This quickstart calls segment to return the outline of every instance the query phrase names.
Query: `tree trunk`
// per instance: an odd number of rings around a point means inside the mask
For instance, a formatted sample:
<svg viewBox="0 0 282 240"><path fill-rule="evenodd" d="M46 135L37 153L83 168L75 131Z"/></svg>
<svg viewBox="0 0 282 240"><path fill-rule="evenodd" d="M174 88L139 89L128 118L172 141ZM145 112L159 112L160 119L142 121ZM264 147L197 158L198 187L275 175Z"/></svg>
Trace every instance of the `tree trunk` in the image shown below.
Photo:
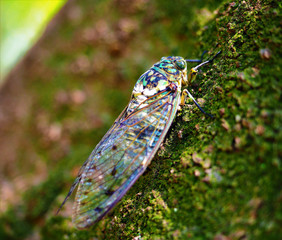
<svg viewBox="0 0 282 240"><path fill-rule="evenodd" d="M144 0L82 1L73 0L68 2L51 22L39 41L9 75L0 91L0 152L1 196L0 239L188 239L281 239L281 81L281 36L280 20L281 4L276 1L231 1L227 3L194 1L148 1ZM204 50L209 50L203 57L208 58L221 51L213 63L202 68L197 79L188 87L205 111L212 114L214 118L203 115L193 103L189 102L177 116L162 146L146 171L117 205L105 218L88 230L77 231L71 224L72 198L67 202L59 215L55 214L84 161L128 102L134 84L140 75L163 56L176 55L191 58L199 58Z"/></svg>

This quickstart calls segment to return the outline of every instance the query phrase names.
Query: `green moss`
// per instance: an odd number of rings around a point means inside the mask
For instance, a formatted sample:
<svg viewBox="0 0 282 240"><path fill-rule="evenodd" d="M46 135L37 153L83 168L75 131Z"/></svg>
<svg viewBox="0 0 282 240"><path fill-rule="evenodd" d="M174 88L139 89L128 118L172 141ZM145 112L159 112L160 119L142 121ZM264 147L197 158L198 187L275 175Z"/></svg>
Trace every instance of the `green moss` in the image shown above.
<svg viewBox="0 0 282 240"><path fill-rule="evenodd" d="M281 143L281 58L280 19L281 3L269 1L235 1L222 4L220 0L216 4L181 0L178 4L160 1L146 4L130 12L131 4L126 7L117 3L115 12L106 19L118 19L122 16L132 17L141 24L123 50L112 50L112 46L103 42L102 51L107 52L101 72L83 70L77 71L71 68L77 59L73 55L85 51L85 45L79 42L71 42L74 46L58 44L54 53L35 75L39 82L29 85L36 100L33 109L33 115L47 116L47 122L57 122L63 129L63 138L58 143L41 138L41 132L35 129L32 119L29 127L36 150L52 168L47 180L28 190L19 206L11 207L0 219L0 239L21 239L36 233L43 239L132 239L214 239L228 237L234 239L276 239L281 238ZM60 205L55 200L64 187L65 194L74 176L74 166L81 165L123 106L133 87L128 85L142 73L141 66L148 66L161 57L173 53L183 56L190 52L189 58L200 56L203 51L210 50L206 57L222 52L211 65L204 67L190 88L195 98L201 98L201 106L216 117L210 118L202 114L191 101L177 116L161 148L146 171L109 215L88 230L78 231L72 227L69 217L56 216L53 211ZM91 89L95 94L86 93L88 100L80 106L69 101L61 105L55 101L56 93L63 89L68 93L73 89ZM81 26L89 27L89 18L97 22L104 13L86 14L91 1L86 1L81 9L84 14ZM84 53L88 56L102 56L98 48L91 46ZM43 73L49 69L54 73L62 74L49 83L49 76ZM96 7L102 4L104 10L113 3L109 1L100 1ZM47 91L43 94L39 90L43 82ZM62 156L55 154L64 148ZM146 21L150 21L150 28L146 28ZM113 107L120 100L122 106ZM81 34L83 30L77 30L77 34ZM213 14L215 19L208 21ZM218 5L218 10L213 12Z"/></svg>

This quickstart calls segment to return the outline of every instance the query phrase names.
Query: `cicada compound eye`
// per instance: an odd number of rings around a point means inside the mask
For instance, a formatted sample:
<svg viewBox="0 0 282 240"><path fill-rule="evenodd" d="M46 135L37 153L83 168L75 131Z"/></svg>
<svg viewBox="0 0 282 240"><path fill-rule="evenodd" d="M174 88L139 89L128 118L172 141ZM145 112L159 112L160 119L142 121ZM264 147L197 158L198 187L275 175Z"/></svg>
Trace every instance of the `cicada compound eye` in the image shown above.
<svg viewBox="0 0 282 240"><path fill-rule="evenodd" d="M186 62L183 60L176 60L176 62L175 62L178 69L180 70L184 70L186 67Z"/></svg>

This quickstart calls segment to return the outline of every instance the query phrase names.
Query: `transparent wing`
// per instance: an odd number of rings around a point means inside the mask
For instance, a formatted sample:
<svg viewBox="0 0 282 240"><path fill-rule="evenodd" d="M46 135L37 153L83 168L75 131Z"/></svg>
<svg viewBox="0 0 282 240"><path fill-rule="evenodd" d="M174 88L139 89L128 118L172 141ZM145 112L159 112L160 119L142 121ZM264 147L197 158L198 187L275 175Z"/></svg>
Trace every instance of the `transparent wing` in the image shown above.
<svg viewBox="0 0 282 240"><path fill-rule="evenodd" d="M144 171L153 157L171 124L175 115L180 98L179 92L165 90L151 97L144 102L132 112L125 110L93 151L84 165L70 191L68 197L79 182L79 185L75 200L73 219L74 224L79 228L85 228L93 224L102 218L122 197Z"/></svg>

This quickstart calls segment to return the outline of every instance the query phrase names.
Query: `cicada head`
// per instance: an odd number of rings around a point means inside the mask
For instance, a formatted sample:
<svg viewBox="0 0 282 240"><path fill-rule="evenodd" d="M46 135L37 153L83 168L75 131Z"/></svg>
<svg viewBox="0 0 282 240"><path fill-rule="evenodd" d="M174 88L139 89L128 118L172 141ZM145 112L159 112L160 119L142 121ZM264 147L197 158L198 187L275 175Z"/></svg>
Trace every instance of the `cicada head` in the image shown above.
<svg viewBox="0 0 282 240"><path fill-rule="evenodd" d="M188 84L187 77L187 64L184 58L177 56L172 56L168 57L163 57L159 63L158 62L159 67L165 71L170 82L177 82L180 87L183 83L183 87L184 86Z"/></svg>

